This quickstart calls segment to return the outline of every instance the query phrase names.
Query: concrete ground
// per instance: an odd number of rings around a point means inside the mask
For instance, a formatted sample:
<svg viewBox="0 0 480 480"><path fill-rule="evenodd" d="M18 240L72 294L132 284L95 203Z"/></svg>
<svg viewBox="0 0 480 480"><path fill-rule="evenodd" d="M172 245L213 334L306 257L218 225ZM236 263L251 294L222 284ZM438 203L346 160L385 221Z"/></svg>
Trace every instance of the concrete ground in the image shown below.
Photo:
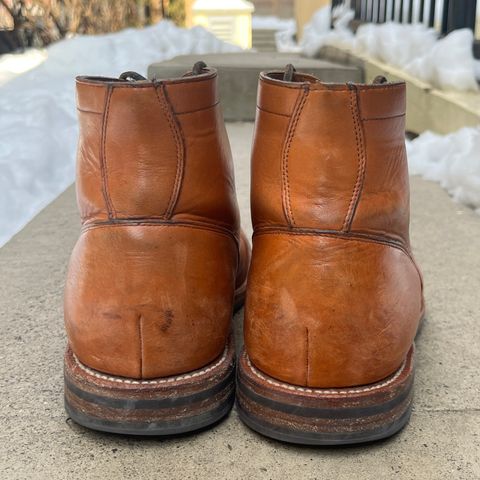
<svg viewBox="0 0 480 480"><path fill-rule="evenodd" d="M261 437L241 424L235 411L223 423L203 433L166 440L125 437L88 431L68 420L63 409L62 357L65 344L62 315L62 291L68 257L80 230L73 189L68 190L42 212L0 251L0 324L2 333L0 347L0 479L246 479L469 479L480 479L480 347L479 297L480 287L480 218L467 208L453 203L440 186L412 177L412 233L414 249L425 275L428 317L417 343L417 370L414 412L410 423L400 434L389 440L369 445L346 448L316 448L292 446ZM249 225L249 154L252 124L230 124L229 128L235 157L239 200L245 225ZM239 312L234 320L240 325L243 313Z"/></svg>

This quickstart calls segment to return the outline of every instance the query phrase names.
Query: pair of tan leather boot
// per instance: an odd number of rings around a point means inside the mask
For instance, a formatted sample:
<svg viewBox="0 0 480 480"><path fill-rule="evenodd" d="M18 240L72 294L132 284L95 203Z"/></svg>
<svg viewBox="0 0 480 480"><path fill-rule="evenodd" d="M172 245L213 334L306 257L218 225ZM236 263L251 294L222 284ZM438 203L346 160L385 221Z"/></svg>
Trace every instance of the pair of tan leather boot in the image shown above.
<svg viewBox="0 0 480 480"><path fill-rule="evenodd" d="M413 372L413 342L423 311L422 278L412 256L409 239L409 191L404 139L405 85L378 79L372 84L327 84L292 69L261 74L252 161L253 260L247 239L240 229L230 148L219 105L216 72L201 62L179 79L149 81L130 71L118 78L78 77L77 100L80 123L77 180L77 193L83 228L70 262L65 293L65 323L69 341L65 359L65 397L67 413L78 423L94 429L128 434L165 435L196 430L215 423L229 412L235 399L235 353L231 332L232 312L245 302L245 348L240 354L237 378L237 401L240 418L253 429L277 439L306 444L341 444L374 440L396 433L408 420L411 407Z"/></svg>

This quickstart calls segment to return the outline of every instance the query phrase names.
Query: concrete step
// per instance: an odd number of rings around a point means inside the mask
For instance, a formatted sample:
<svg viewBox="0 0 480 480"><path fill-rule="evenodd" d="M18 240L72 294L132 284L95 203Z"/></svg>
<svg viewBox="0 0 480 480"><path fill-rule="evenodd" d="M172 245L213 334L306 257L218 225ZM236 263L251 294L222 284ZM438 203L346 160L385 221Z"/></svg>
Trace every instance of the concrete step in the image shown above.
<svg viewBox="0 0 480 480"><path fill-rule="evenodd" d="M67 420L63 405L63 355L65 344L63 325L62 298L67 262L79 232L79 221L73 188L68 189L0 250L0 323L1 333L0 362L0 416L3 438L0 444L0 479L7 479L147 479L296 479L331 478L346 480L378 478L383 480L480 479L480 378L478 374L480 359L480 324L478 320L480 281L480 257L479 252L480 218L467 208L454 203L437 184L412 178L412 243L425 277L427 320L417 340L417 369L415 381L415 406L410 424L398 435L388 441L352 448L319 449L298 447L268 440L248 430L239 420L235 409L225 422L203 433L165 440L125 437L88 431ZM235 161L237 190L243 223L251 234L249 203L250 153L253 125L236 123L227 126ZM243 314L241 310L234 318L239 349L242 341L241 328Z"/></svg>
<svg viewBox="0 0 480 480"><path fill-rule="evenodd" d="M277 31L276 29L253 29L252 32L252 38L267 39L272 39L274 38Z"/></svg>
<svg viewBox="0 0 480 480"><path fill-rule="evenodd" d="M252 48L259 52L275 52L277 51L276 46L276 44L272 44L267 42L257 42Z"/></svg>
<svg viewBox="0 0 480 480"><path fill-rule="evenodd" d="M272 52L276 51L276 44L275 35L278 30L272 29L252 29L252 46L256 51L261 52Z"/></svg>
<svg viewBox="0 0 480 480"><path fill-rule="evenodd" d="M249 121L255 118L256 101L258 78L260 71L284 69L285 65L290 63L294 64L298 71L310 73L327 82L360 82L362 78L361 70L354 66L346 66L323 60L304 58L297 54L285 53L263 53L241 52L239 53L211 54L207 55L187 55L179 56L167 61L151 64L148 70L148 78L171 78L180 76L192 68L193 64L200 59L204 60L208 65L217 68L219 72L219 87L224 116L227 121Z"/></svg>

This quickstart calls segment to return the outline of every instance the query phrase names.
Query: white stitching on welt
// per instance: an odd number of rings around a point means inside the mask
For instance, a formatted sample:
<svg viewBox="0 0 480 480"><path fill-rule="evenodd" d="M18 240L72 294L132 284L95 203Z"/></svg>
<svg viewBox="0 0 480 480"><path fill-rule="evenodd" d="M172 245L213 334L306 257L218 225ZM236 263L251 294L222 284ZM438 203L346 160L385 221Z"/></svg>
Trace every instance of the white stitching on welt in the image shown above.
<svg viewBox="0 0 480 480"><path fill-rule="evenodd" d="M343 390L332 390L317 388L311 389L274 381L267 378L259 371L254 366L251 362L248 356L246 356L248 366L257 377L270 384L275 386L294 391L298 391L308 393L317 393L323 395L349 394L354 393L362 393L382 388L392 383L402 374L406 367L407 361L405 360L397 371L394 376L380 383L374 385L370 387L366 387L354 389L354 388Z"/></svg>
<svg viewBox="0 0 480 480"><path fill-rule="evenodd" d="M132 384L153 384L151 385L167 383L193 378L204 375L221 365L226 360L228 347L224 351L222 356L215 364L190 374L186 374L177 376L167 377L155 380L133 380L120 377L115 377L101 374L91 369L80 362L74 353L73 357L77 365L84 371L90 375L94 376L94 377L119 383Z"/></svg>

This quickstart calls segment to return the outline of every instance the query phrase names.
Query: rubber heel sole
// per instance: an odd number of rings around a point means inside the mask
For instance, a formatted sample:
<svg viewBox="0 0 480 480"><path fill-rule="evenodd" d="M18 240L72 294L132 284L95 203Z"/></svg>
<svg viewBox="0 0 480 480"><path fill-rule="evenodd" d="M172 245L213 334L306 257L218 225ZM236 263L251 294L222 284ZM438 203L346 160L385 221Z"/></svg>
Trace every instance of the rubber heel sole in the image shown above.
<svg viewBox="0 0 480 480"><path fill-rule="evenodd" d="M237 403L239 415L243 422L252 429L266 436L286 442L309 445L340 445L370 442L388 437L398 432L408 423L411 411L414 373L414 347L412 346L403 364L398 371L380 382L360 387L332 389L299 387L282 382L268 376L254 367L244 351L240 357L237 378Z"/></svg>
<svg viewBox="0 0 480 480"><path fill-rule="evenodd" d="M222 356L211 364L199 370L182 375L149 380L140 380L109 376L93 370L80 363L69 348L66 350L64 374L65 380L65 407L68 414L76 423L91 429L108 432L133 435L175 435L202 429L217 422L229 413L234 403L235 371L233 340L230 340Z"/></svg>

